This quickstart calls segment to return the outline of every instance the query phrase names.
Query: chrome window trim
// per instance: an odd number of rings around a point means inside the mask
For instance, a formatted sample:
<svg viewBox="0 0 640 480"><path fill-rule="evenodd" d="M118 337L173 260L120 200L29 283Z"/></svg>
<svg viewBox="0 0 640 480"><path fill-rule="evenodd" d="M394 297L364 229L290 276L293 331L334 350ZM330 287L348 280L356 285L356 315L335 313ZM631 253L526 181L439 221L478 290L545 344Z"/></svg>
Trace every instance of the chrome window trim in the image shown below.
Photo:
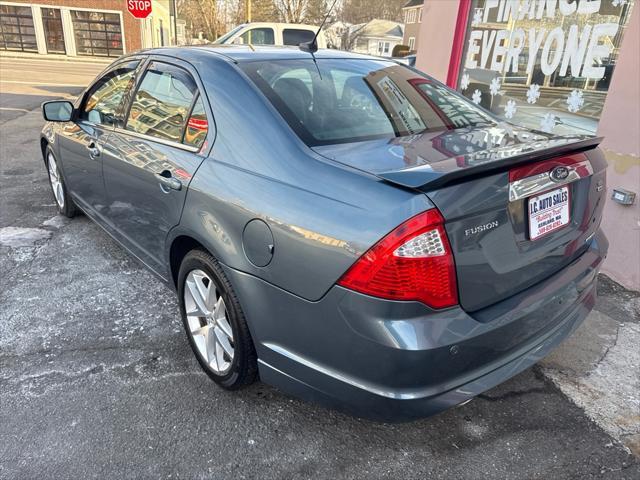
<svg viewBox="0 0 640 480"><path fill-rule="evenodd" d="M200 153L200 148L191 146L154 136L143 134L137 132L116 127L114 130L114 132L131 136L145 140L151 141L162 144L168 146L181 149L187 151L191 153Z"/></svg>
<svg viewBox="0 0 640 480"><path fill-rule="evenodd" d="M510 183L509 186L509 202L513 202L532 195L559 187L589 176L593 175L593 169L588 159L565 167L569 170L568 177L560 181L551 179L550 171L530 176ZM580 174L582 170L586 170L587 174Z"/></svg>

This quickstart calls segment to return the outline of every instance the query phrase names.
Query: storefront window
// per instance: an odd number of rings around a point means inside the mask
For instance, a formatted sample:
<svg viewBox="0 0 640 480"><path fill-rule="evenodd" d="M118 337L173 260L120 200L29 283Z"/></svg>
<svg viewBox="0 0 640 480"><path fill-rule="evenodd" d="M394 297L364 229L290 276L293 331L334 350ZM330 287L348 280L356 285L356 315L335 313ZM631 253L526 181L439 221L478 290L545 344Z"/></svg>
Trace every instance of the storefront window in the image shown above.
<svg viewBox="0 0 640 480"><path fill-rule="evenodd" d="M24 6L4 5L0 5L0 49L9 50L31 52L37 52L37 46L31 6Z"/></svg>
<svg viewBox="0 0 640 480"><path fill-rule="evenodd" d="M575 133L595 134L619 53L619 49L635 0L473 0L457 89L473 101L514 123L558 134Z"/></svg>
<svg viewBox="0 0 640 480"><path fill-rule="evenodd" d="M42 8L41 11L47 49L47 53L55 53L62 54L66 53L65 48L63 29L62 24L61 11L57 8Z"/></svg>
<svg viewBox="0 0 640 480"><path fill-rule="evenodd" d="M87 55L117 57L123 54L123 50L120 17L118 14L105 12L72 10L71 13L76 43L76 48L79 55Z"/></svg>

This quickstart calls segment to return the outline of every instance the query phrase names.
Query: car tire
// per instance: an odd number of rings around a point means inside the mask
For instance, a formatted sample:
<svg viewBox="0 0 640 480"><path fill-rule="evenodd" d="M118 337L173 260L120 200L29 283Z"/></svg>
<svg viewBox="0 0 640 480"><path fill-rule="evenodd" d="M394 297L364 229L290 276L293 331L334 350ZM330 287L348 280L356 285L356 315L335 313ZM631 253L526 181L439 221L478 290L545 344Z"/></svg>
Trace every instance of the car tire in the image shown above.
<svg viewBox="0 0 640 480"><path fill-rule="evenodd" d="M50 185L54 198L54 200L60 214L65 216L71 218L77 215L79 211L69 194L61 172L54 154L50 146L48 146L46 150L46 156L45 161Z"/></svg>
<svg viewBox="0 0 640 480"><path fill-rule="evenodd" d="M217 260L207 252L200 250L192 250L183 258L178 275L178 295L182 320L188 340L201 367L216 383L228 390L235 390L254 382L258 377L257 356L247 323L237 296ZM232 349L232 357L229 353L228 347Z"/></svg>

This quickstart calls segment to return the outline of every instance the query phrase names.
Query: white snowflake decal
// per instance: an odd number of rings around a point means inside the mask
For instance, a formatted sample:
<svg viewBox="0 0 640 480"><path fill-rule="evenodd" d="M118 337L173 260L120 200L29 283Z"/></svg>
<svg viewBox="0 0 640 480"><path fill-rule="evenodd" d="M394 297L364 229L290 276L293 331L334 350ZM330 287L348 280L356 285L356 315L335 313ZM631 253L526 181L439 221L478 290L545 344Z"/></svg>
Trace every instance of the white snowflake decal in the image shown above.
<svg viewBox="0 0 640 480"><path fill-rule="evenodd" d="M490 86L490 92L492 96L494 96L498 94L500 90L501 84L500 85L500 80L497 76L491 81Z"/></svg>
<svg viewBox="0 0 640 480"><path fill-rule="evenodd" d="M574 89L567 98L566 102L568 107L568 111L574 113L579 111L583 107L584 103L584 99L582 91Z"/></svg>
<svg viewBox="0 0 640 480"><path fill-rule="evenodd" d="M612 0L611 2L614 7L616 7L624 5L626 2L626 0Z"/></svg>
<svg viewBox="0 0 640 480"><path fill-rule="evenodd" d="M472 99L473 103L478 104L480 104L482 96L482 95L479 89L477 89L473 92Z"/></svg>
<svg viewBox="0 0 640 480"><path fill-rule="evenodd" d="M483 15L483 9L476 9L473 16L472 25L474 25L474 26L479 24L482 23Z"/></svg>
<svg viewBox="0 0 640 480"><path fill-rule="evenodd" d="M540 96L540 86L536 84L531 84L527 92L527 102L531 104L535 104Z"/></svg>
<svg viewBox="0 0 640 480"><path fill-rule="evenodd" d="M504 108L504 114L505 118L510 119L514 116L517 110L516 103L514 100L509 100L506 104Z"/></svg>
<svg viewBox="0 0 640 480"><path fill-rule="evenodd" d="M460 87L462 91L466 90L468 88L470 81L470 79L469 74L465 73L462 77L461 80Z"/></svg>
<svg viewBox="0 0 640 480"><path fill-rule="evenodd" d="M540 125L542 130L548 133L551 133L555 127L556 123L556 116L552 113L546 113L542 119Z"/></svg>

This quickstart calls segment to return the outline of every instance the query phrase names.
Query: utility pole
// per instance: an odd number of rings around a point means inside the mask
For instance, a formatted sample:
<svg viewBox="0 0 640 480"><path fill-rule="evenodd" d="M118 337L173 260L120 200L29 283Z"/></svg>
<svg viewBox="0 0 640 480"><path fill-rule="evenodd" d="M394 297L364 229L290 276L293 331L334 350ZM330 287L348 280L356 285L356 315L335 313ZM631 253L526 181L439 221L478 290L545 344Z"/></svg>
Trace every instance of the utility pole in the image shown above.
<svg viewBox="0 0 640 480"><path fill-rule="evenodd" d="M251 0L246 0L246 19L247 23L250 23L251 21Z"/></svg>
<svg viewBox="0 0 640 480"><path fill-rule="evenodd" d="M174 37L175 44L177 47L178 43L177 22L177 13L178 15L177 9L176 0L173 0L171 5L173 12L173 17Z"/></svg>

